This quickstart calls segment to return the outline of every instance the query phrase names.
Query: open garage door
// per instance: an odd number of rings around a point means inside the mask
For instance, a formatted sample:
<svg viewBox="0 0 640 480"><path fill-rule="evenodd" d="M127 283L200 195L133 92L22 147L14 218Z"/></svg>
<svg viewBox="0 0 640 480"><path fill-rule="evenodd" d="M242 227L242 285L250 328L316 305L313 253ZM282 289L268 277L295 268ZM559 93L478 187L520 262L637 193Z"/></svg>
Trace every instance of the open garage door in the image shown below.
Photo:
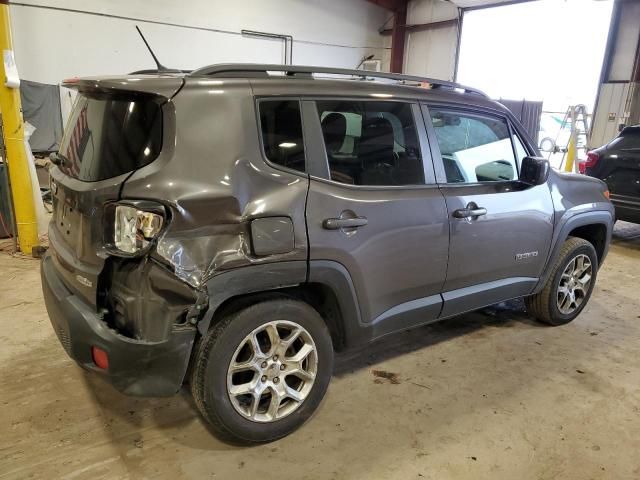
<svg viewBox="0 0 640 480"><path fill-rule="evenodd" d="M545 107L564 111L570 103L582 103L593 106L605 48L613 0L568 0L564 3L553 0L541 0L496 7L465 11L462 30L457 80L461 83L473 85L482 89L493 97L545 101Z"/></svg>

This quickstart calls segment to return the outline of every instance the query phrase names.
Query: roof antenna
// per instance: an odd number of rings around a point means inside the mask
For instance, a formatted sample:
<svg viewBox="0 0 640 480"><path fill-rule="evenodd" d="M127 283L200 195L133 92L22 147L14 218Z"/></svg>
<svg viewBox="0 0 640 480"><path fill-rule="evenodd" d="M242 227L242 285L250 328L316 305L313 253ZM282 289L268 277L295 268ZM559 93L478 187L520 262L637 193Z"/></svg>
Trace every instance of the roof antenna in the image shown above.
<svg viewBox="0 0 640 480"><path fill-rule="evenodd" d="M375 55L371 54L372 55L364 56L363 56L359 63L356 67L355 70L358 70L362 64L366 61L373 59Z"/></svg>
<svg viewBox="0 0 640 480"><path fill-rule="evenodd" d="M143 34L138 26L136 25L135 27L147 48L157 66L157 71L160 72L170 72L171 70L161 64L151 48Z"/></svg>

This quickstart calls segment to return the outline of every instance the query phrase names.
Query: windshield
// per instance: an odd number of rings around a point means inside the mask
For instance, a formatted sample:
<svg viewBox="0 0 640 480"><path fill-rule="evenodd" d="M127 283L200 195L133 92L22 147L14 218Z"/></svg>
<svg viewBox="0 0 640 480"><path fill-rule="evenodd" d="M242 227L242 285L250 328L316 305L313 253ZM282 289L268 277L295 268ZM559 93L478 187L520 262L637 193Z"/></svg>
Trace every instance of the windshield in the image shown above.
<svg viewBox="0 0 640 480"><path fill-rule="evenodd" d="M61 169L65 174L84 181L96 181L114 177L137 169L148 164L157 157L162 146L162 113L159 99L152 96L135 94L113 96L99 95L87 95L80 92L66 128L60 151L65 161Z"/></svg>

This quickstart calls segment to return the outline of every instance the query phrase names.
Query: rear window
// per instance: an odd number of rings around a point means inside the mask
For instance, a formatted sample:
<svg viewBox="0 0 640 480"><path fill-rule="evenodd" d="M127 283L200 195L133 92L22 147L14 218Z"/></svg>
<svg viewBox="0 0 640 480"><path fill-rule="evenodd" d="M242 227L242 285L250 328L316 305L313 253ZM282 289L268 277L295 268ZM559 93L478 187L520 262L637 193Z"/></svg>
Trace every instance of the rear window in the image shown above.
<svg viewBox="0 0 640 480"><path fill-rule="evenodd" d="M623 133L612 141L608 146L610 148L614 148L620 150L640 150L640 131L631 130Z"/></svg>
<svg viewBox="0 0 640 480"><path fill-rule="evenodd" d="M66 128L60 151L65 161L61 169L65 174L84 181L96 181L110 178L133 171L152 162L158 155L162 146L162 121L161 100L156 97L136 94L135 96L89 96L85 94L79 94L73 111Z"/></svg>

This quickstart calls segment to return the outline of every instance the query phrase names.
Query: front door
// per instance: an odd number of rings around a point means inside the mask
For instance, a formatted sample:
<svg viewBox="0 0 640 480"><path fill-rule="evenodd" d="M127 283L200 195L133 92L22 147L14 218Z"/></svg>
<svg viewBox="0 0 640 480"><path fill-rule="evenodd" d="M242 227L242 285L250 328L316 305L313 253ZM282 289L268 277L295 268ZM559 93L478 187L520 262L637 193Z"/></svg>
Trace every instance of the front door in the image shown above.
<svg viewBox="0 0 640 480"><path fill-rule="evenodd" d="M431 106L423 109L430 138L438 180L446 202L450 225L450 247L447 277L443 290L444 305L441 317L450 316L501 301L530 293L541 275L550 246L553 230L553 206L548 185L530 187L518 181L519 163L528 152L507 118L500 114L441 106Z"/></svg>
<svg viewBox="0 0 640 480"><path fill-rule="evenodd" d="M318 260L329 260L343 265L350 275L358 300L362 322L371 325L375 336L407 326L434 320L438 317L442 302L440 294L445 278L448 252L449 230L445 201L436 184L419 105L397 101L339 100L303 101L305 112L305 129L312 130L308 139L317 138L320 146L310 150L323 152L315 161L321 165L311 177L307 208L307 220L311 262Z"/></svg>

